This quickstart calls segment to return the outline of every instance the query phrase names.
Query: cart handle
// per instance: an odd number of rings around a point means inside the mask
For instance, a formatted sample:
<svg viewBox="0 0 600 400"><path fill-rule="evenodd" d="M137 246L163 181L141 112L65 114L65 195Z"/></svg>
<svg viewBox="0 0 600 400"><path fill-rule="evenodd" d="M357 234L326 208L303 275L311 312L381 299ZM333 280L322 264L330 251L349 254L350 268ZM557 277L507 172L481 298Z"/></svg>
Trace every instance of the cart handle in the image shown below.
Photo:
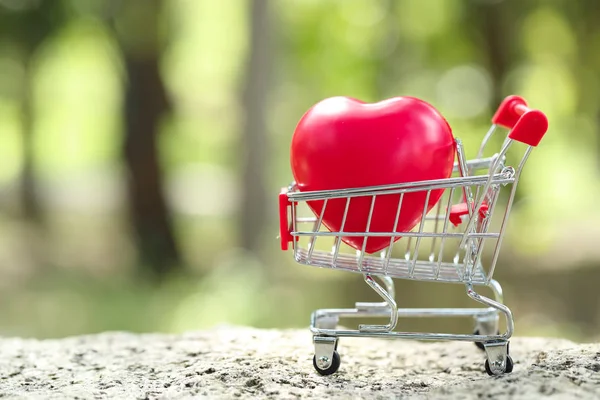
<svg viewBox="0 0 600 400"><path fill-rule="evenodd" d="M493 123L502 126L511 130L508 136L509 138L523 143L533 147L537 146L547 131L548 127L548 121L546 116L541 111L529 108L526 101L520 96L513 95L505 98L499 107L492 119Z"/></svg>
<svg viewBox="0 0 600 400"><path fill-rule="evenodd" d="M292 204L287 196L288 188L282 188L279 195L279 217L280 223L279 230L279 234L281 250L288 250L289 246L289 243L293 241L293 237L291 233L291 228L290 224L288 220L288 208L292 206Z"/></svg>

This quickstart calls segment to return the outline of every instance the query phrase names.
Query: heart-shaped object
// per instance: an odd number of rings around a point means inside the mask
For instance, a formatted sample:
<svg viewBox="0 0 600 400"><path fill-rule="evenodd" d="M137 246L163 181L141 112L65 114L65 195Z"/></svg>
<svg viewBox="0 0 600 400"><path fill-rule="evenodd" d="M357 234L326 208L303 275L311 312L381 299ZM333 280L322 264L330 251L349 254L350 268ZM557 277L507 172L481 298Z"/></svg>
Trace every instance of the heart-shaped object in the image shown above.
<svg viewBox="0 0 600 400"><path fill-rule="evenodd" d="M365 103L349 97L334 97L323 100L312 107L303 115L296 128L291 142L291 168L299 191L309 191L354 188L447 178L451 176L454 162L455 144L451 128L441 114L431 105L419 99L411 97L397 97L374 103ZM377 196L368 232L392 232L400 195ZM426 191L405 193L403 198L396 231L403 232L409 231L421 220L426 200ZM351 198L342 232L366 232L372 196ZM328 199L322 222L331 232L340 232L347 199ZM391 237L368 237L365 249L366 253L373 253L390 245ZM438 202L443 193L443 189L431 190L427 208L427 212ZM364 237L343 237L344 242L356 249L362 250ZM308 205L318 217L321 213L324 201L309 201Z"/></svg>

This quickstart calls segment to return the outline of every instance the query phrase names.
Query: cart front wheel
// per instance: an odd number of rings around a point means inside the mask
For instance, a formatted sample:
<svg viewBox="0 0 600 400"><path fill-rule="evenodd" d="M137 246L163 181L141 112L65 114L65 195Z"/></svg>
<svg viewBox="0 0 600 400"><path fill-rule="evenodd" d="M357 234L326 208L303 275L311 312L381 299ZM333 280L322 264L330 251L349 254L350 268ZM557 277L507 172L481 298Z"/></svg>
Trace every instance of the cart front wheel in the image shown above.
<svg viewBox="0 0 600 400"><path fill-rule="evenodd" d="M324 369L320 368L317 361L316 356L313 357L313 365L316 371L320 374L324 376L330 375L336 373L339 368L341 363L341 359L339 353L335 350L332 357L331 364L328 368Z"/></svg>
<svg viewBox="0 0 600 400"><path fill-rule="evenodd" d="M512 359L510 355L507 355L506 360L506 366L504 372L505 373L511 373L513 370L514 364ZM485 365L485 369L488 374L489 375L491 376L498 375L493 373L490 367L488 358L487 360L486 358Z"/></svg>

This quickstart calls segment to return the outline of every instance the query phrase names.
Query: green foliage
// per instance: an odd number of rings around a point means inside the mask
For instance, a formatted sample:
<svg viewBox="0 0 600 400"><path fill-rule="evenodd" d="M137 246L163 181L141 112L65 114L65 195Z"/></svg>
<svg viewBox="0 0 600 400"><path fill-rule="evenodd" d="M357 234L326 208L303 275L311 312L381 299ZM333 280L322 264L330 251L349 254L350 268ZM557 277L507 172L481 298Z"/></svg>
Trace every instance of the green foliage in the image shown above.
<svg viewBox="0 0 600 400"><path fill-rule="evenodd" d="M98 2L55 2L68 8L51 7L57 18L42 26L0 3L0 177L6 223L0 230L0 256L3 264L30 265L31 253L45 252L43 261L14 274L7 266L7 280L16 282L0 315L0 329L7 333L53 336L111 329L175 331L200 328L224 322L265 326L304 326L311 308L360 299L343 288L351 278L298 266L278 249L276 195L292 178L289 166L289 145L296 122L311 105L325 97L343 95L374 102L390 96L417 96L434 104L448 119L456 135L464 140L468 156L474 156L496 106L495 98L518 93L550 117L550 131L525 168L510 225L499 270L507 268L508 287L521 278L509 265L512 258L529 257L538 261L522 267L540 270L539 288L546 270L559 267L577 274L579 263L598 263L600 256L585 237L594 234L600 215L595 207L600 190L597 137L600 88L598 77L600 32L596 22L600 14L591 2L547 2L483 1L283 0L270 2L274 31L272 37L274 71L267 114L269 147L268 178L272 214L265 223L262 254L237 253L235 238L237 211L244 196L239 191L239 139L245 123L241 117L240 92L248 51L248 4L239 1L179 0L164 2L159 15L141 15L138 2L121 12L117 31L132 39L131 46L139 46L147 19L158 18L161 24L162 74L175 109L163 118L159 149L179 238L189 270L199 276L188 280L177 277L158 289L128 280L129 266L135 262L123 216L125 208L121 159L123 92L123 68L117 40L107 24L106 9ZM47 232L48 246L27 242L28 229L10 214L23 161L21 96L30 72L36 113L33 140L42 201L51 221ZM496 33L509 58L506 74L498 83L488 64L490 49L483 39L482 24L473 10L488 7L494 2L518 17L502 19ZM530 314L551 312L517 294L509 300ZM579 326L598 326L592 316L571 326L544 322L570 335ZM555 254L562 252L590 254L587 260L564 258L558 267ZM23 48L35 47L31 72ZM504 138L496 136L489 155L498 150ZM543 334L533 327L527 333Z"/></svg>

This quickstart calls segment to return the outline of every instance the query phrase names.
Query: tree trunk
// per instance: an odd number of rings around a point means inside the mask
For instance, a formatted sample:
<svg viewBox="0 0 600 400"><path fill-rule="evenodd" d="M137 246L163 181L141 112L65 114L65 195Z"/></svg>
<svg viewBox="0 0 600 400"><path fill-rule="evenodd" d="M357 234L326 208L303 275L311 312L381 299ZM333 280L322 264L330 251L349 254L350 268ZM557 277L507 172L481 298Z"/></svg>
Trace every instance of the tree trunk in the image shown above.
<svg viewBox="0 0 600 400"><path fill-rule="evenodd" d="M124 160L128 171L129 209L131 220L136 233L137 245L141 257L142 268L149 267L152 273L161 278L179 265L180 259L163 191L161 172L157 147L158 127L160 116L167 112L168 106L165 91L160 75L157 57L139 59L125 55L125 62L128 79L128 85L126 91L126 128L124 146Z"/></svg>
<svg viewBox="0 0 600 400"><path fill-rule="evenodd" d="M493 82L493 91L491 108L494 113L505 97L514 93L505 92L503 88L505 80L515 59L519 57L515 45L520 40L514 27L514 23L520 15L525 15L531 11L532 5L525 2L515 4L503 1L478 4L475 17L480 21L478 27L483 35L483 47L486 51L488 66ZM494 135L488 145L488 152L490 148L499 150L501 145L506 137L507 131L500 128ZM517 163L521 156L522 146L513 146L507 155L509 163ZM513 202L515 209L523 198L526 189L524 185L518 185Z"/></svg>
<svg viewBox="0 0 600 400"><path fill-rule="evenodd" d="M27 66L23 84L22 109L22 130L23 162L20 180L21 178L20 197L22 210L22 214L24 219L37 225L42 223L42 216L41 209L37 192L37 180L35 172L34 138L33 131L34 120L32 84L32 78L30 65L31 55L26 61Z"/></svg>
<svg viewBox="0 0 600 400"><path fill-rule="evenodd" d="M125 94L125 133L123 151L123 158L128 174L129 214L135 234L136 245L140 256L140 276L146 276L149 272L152 277L160 279L177 269L181 269L181 260L164 194L160 162L157 146L160 118L169 110L170 106L159 68L160 54L158 35L158 17L160 9L160 1L132 1L128 3L121 3L120 11L121 23L117 28L120 43L122 48L127 80Z"/></svg>
<svg viewBox="0 0 600 400"><path fill-rule="evenodd" d="M401 35L398 28L398 20L396 16L396 11L399 3L395 0L385 0L386 17L380 22L384 27L383 44L382 46L388 49L382 54L376 54L377 62L377 71L374 85L375 89L376 101L380 101L386 98L399 95L395 93L390 93L389 88L399 76L398 70L403 68L400 64L402 59L400 55L404 49Z"/></svg>
<svg viewBox="0 0 600 400"><path fill-rule="evenodd" d="M497 107L505 97L502 87L505 78L510 67L510 52L511 34L506 13L507 4L503 1L487 3L483 2L474 6L475 12L474 19L479 22L478 26L483 37L483 46L486 52L488 67L492 78L493 84L492 107Z"/></svg>
<svg viewBox="0 0 600 400"><path fill-rule="evenodd" d="M593 71L597 71L599 67L599 61L595 47L598 28L597 22L600 17L600 5L598 1L594 0L585 0L577 3L578 7L571 18L571 25L575 27L575 30L578 34L577 38L579 57L579 64L586 70ZM579 80L579 100L578 109L586 113L590 113L592 118L594 118L596 123L596 143L597 169L600 173L600 110L591 108L589 104L596 105L597 90L594 84L590 85L586 85L587 77L585 76Z"/></svg>
<svg viewBox="0 0 600 400"><path fill-rule="evenodd" d="M242 166L241 164L242 195L240 226L240 246L252 252L258 252L267 214L265 162L268 157L266 113L271 62L269 41L270 37L268 0L252 0L249 16L250 34L249 52L246 67L246 75L242 98L245 125L241 144Z"/></svg>

